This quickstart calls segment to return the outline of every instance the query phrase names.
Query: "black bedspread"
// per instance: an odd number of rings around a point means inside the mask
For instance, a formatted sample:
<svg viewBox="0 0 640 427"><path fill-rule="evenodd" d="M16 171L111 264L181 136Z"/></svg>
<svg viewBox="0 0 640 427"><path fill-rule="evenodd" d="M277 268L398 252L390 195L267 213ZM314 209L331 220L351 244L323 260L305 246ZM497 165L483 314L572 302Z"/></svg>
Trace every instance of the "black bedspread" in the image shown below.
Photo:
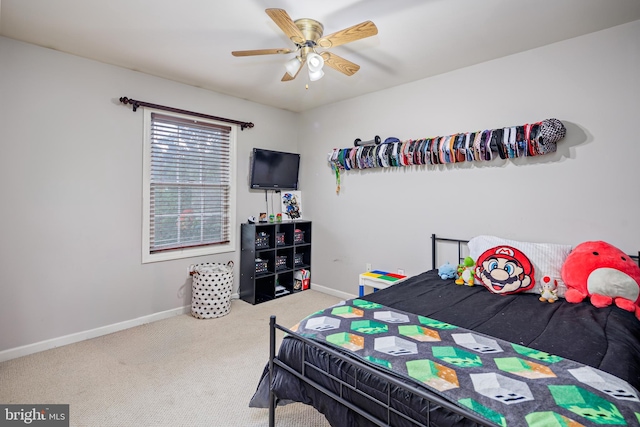
<svg viewBox="0 0 640 427"><path fill-rule="evenodd" d="M640 390L640 321L631 313L614 306L603 308L596 308L587 301L573 305L562 298L554 303L540 302L536 294L494 295L480 285L472 287L455 285L454 280L441 280L434 270L411 278L404 282L387 289L365 296L363 299L432 318L566 358L597 368L621 378Z"/></svg>
<svg viewBox="0 0 640 427"><path fill-rule="evenodd" d="M453 280L442 280L434 270L410 278L404 282L361 298L385 306L428 317L493 336L510 342L537 349L591 366L613 374L640 390L640 323L633 314L616 307L596 308L589 303L571 304L561 299L552 304L539 301L536 294L494 295L480 285L472 287L456 285ZM326 416L332 426L361 426L370 425L366 420L280 369L276 369L273 387L280 402L297 401L312 405ZM416 419L433 426L477 426L472 422L437 405L427 406L423 399L395 388L391 389L392 405L405 413L419 414ZM284 338L278 358L300 371L300 352L305 351L307 360L316 360L318 365L331 366L335 377L354 378L354 368L342 362L334 361L322 351L303 347L298 340ZM266 371L249 406L266 407L268 400L268 377ZM361 378L361 388L372 394L385 386L375 378ZM378 408L370 408L373 413L384 419ZM360 399L355 395L345 397L355 403ZM400 420L393 420L392 425L409 425ZM326 387L335 390L333 383L325 383Z"/></svg>

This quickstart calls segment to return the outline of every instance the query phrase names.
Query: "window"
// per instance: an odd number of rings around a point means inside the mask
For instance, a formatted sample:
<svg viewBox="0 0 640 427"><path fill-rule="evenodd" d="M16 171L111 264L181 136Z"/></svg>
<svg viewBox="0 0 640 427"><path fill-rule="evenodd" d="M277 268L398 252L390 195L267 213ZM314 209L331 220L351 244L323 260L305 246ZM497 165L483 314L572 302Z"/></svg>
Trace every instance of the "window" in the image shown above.
<svg viewBox="0 0 640 427"><path fill-rule="evenodd" d="M143 216L143 263L235 251L235 139L236 127L203 119L195 119L188 116L145 109Z"/></svg>

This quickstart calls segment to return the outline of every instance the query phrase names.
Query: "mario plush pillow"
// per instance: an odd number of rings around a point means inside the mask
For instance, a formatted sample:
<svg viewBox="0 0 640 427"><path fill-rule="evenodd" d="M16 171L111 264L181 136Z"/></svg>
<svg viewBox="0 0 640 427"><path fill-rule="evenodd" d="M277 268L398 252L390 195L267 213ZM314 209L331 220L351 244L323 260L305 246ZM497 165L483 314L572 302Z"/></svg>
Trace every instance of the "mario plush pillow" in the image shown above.
<svg viewBox="0 0 640 427"><path fill-rule="evenodd" d="M503 245L488 249L480 255L476 263L476 281L480 281L487 289L493 293L506 295L525 291L531 289L535 284L534 271L534 267L532 263L523 252L511 246Z"/></svg>
<svg viewBox="0 0 640 427"><path fill-rule="evenodd" d="M511 240L489 235L480 235L471 239L468 244L469 250L469 255L477 262L478 258L482 253L491 248L504 245L510 246L519 250L530 260L534 267L535 272L531 275L535 280L535 286L524 292L540 294L542 291L543 278L546 276L557 283L557 297L564 297L566 288L561 278L561 268L572 249L571 245L558 244L552 243L539 243Z"/></svg>

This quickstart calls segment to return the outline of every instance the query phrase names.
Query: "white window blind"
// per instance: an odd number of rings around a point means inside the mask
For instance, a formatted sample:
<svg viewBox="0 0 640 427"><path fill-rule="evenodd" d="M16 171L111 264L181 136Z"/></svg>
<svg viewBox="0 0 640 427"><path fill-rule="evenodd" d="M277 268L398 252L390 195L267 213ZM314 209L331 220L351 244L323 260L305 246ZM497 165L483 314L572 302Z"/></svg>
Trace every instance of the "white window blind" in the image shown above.
<svg viewBox="0 0 640 427"><path fill-rule="evenodd" d="M231 226L232 172L231 127L203 120L193 120L185 117L151 112L149 136L150 147L149 204L149 220L148 249L150 254L211 245L224 245L230 242L232 230Z"/></svg>

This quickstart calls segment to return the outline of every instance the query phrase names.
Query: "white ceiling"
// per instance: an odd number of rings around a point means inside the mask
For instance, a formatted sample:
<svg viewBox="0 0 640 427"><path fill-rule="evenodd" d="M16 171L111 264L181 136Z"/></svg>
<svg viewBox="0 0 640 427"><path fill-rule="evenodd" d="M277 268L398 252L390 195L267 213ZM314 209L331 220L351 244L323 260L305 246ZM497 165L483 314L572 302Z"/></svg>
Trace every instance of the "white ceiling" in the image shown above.
<svg viewBox="0 0 640 427"><path fill-rule="evenodd" d="M0 0L0 35L245 99L297 112L417 80L471 65L640 19L640 0L326 0L310 1L296 0ZM348 77L326 66L322 80L311 83L302 71L294 81L281 82L284 62L295 54L242 57L233 57L230 51L241 50L296 47L265 13L265 8L283 8L294 19L311 18L321 22L327 35L367 20L373 21L378 28L378 35L333 48L330 51L362 66L356 74ZM522 64L542 68L546 64Z"/></svg>

